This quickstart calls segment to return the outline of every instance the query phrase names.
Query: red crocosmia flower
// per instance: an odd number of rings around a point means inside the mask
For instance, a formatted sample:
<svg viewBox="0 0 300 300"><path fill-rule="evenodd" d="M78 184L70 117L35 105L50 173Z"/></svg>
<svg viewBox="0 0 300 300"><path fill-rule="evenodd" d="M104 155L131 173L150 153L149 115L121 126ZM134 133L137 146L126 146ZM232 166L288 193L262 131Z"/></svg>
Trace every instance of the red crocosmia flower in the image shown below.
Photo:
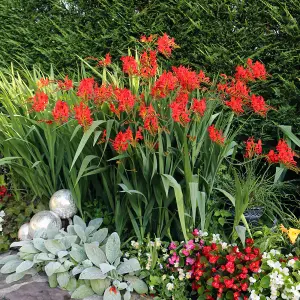
<svg viewBox="0 0 300 300"><path fill-rule="evenodd" d="M52 114L55 122L60 123L64 123L68 121L69 115L69 108L66 102L59 100L58 100L53 110L52 109Z"/></svg>
<svg viewBox="0 0 300 300"><path fill-rule="evenodd" d="M124 132L119 132L116 137L115 140L112 141L112 145L115 151L116 151L119 153L125 152L128 148L128 146L134 142L133 135L133 134L130 128L129 128ZM140 138L141 139L140 133L139 132L137 138L136 136L136 140L137 142Z"/></svg>
<svg viewBox="0 0 300 300"><path fill-rule="evenodd" d="M201 83L208 83L210 82L210 78L205 76L204 70L203 72L201 69L198 75L200 82Z"/></svg>
<svg viewBox="0 0 300 300"><path fill-rule="evenodd" d="M140 42L145 43L151 43L152 42L154 38L152 34L148 37L144 35L143 34L140 38Z"/></svg>
<svg viewBox="0 0 300 300"><path fill-rule="evenodd" d="M68 78L68 75L66 75L64 79L64 81L59 80L57 83L58 83L58 86L60 90L68 91L69 90L73 88L73 84L72 80Z"/></svg>
<svg viewBox="0 0 300 300"><path fill-rule="evenodd" d="M115 286L111 286L109 290L110 294L111 293L117 294L117 290Z"/></svg>
<svg viewBox="0 0 300 300"><path fill-rule="evenodd" d="M152 77L156 75L158 65L157 64L156 51L151 50L149 53L146 51L141 54L140 61L140 72L139 72L141 77L146 78Z"/></svg>
<svg viewBox="0 0 300 300"><path fill-rule="evenodd" d="M236 69L235 78L239 80L244 80L245 82L249 81L253 81L257 79L264 80L265 80L268 74L267 73L264 65L261 63L257 61L253 64L253 61L249 58L247 61L247 67L245 68L242 66L237 66Z"/></svg>
<svg viewBox="0 0 300 300"><path fill-rule="evenodd" d="M32 101L32 109L37 112L39 112L44 111L48 103L48 95L43 92L38 91L30 100Z"/></svg>
<svg viewBox="0 0 300 300"><path fill-rule="evenodd" d="M98 65L101 66L105 67L111 64L111 58L110 53L107 53L104 59L99 61L98 60Z"/></svg>
<svg viewBox="0 0 300 300"><path fill-rule="evenodd" d="M179 123L184 126L188 123L190 122L189 113L188 108L187 110L188 98L188 94L181 92L180 92L176 98L170 105L170 107L172 111L172 118L174 121Z"/></svg>
<svg viewBox="0 0 300 300"><path fill-rule="evenodd" d="M163 55L167 57L167 58L171 56L172 50L179 46L177 46L175 43L175 42L174 38L170 38L165 32L164 35L158 38L157 43L158 48L158 52L162 53Z"/></svg>
<svg viewBox="0 0 300 300"><path fill-rule="evenodd" d="M103 85L99 87L97 86L95 87L94 92L94 101L96 105L100 105L104 103L105 102L109 102L113 99L114 95L114 93L113 89L111 85L106 86L104 83Z"/></svg>
<svg viewBox="0 0 300 300"><path fill-rule="evenodd" d="M241 98L237 97L232 97L231 96L230 101L225 101L225 105L231 108L234 113L239 114L243 113L244 111L243 106L243 102Z"/></svg>
<svg viewBox="0 0 300 300"><path fill-rule="evenodd" d="M266 157L269 163L280 163L284 164L287 168L293 169L298 172L298 168L296 166L296 162L293 157L297 155L296 154L288 145L286 141L282 140L280 140L277 145L276 148L277 154L274 150L270 150Z"/></svg>
<svg viewBox="0 0 300 300"><path fill-rule="evenodd" d="M134 57L132 56L124 56L120 58L123 63L123 72L129 75L130 76L134 75L138 75L138 65Z"/></svg>
<svg viewBox="0 0 300 300"><path fill-rule="evenodd" d="M200 84L200 80L199 77L195 71L191 71L190 69L183 66L179 66L178 68L173 66L172 69L176 76L181 87L183 91L188 92L190 92L197 88L199 88Z"/></svg>
<svg viewBox="0 0 300 300"><path fill-rule="evenodd" d="M262 141L259 139L257 143L254 142L254 138L252 137L250 137L246 142L246 152L244 156L251 159L255 154L258 155L260 155L262 152Z"/></svg>
<svg viewBox="0 0 300 300"><path fill-rule="evenodd" d="M91 116L91 112L89 108L85 103L81 102L80 103L80 104L74 107L75 115L75 117L79 124L85 129L92 124L93 120Z"/></svg>
<svg viewBox="0 0 300 300"><path fill-rule="evenodd" d="M81 80L81 81L78 88L77 95L78 96L84 100L88 100L93 98L94 96L94 90L95 82L94 78L85 78Z"/></svg>
<svg viewBox="0 0 300 300"><path fill-rule="evenodd" d="M48 78L42 78L38 80L37 83L38 88L40 89L49 85L50 81Z"/></svg>
<svg viewBox="0 0 300 300"><path fill-rule="evenodd" d="M217 130L214 125L212 125L208 127L208 131L210 139L214 142L220 145L223 145L225 141L225 137L223 136L221 131Z"/></svg>
<svg viewBox="0 0 300 300"><path fill-rule="evenodd" d="M119 107L115 108L114 112L119 116L121 112L125 112L129 113L132 109L134 107L135 103L136 100L134 95L133 95L129 89L123 88L117 88L114 92L118 106Z"/></svg>
<svg viewBox="0 0 300 300"><path fill-rule="evenodd" d="M149 107L148 107L144 104L146 103L142 103L140 107L140 111L139 114L142 118L144 121L144 128L148 131L153 135L155 135L157 132L159 127L158 116L151 103Z"/></svg>
<svg viewBox="0 0 300 300"><path fill-rule="evenodd" d="M193 98L193 103L191 108L193 112L197 115L201 116L201 118L204 114L206 109L206 99L204 98L200 100L199 100L195 98Z"/></svg>
<svg viewBox="0 0 300 300"><path fill-rule="evenodd" d="M167 97L170 93L172 91L177 87L178 80L177 79L171 72L168 72L164 71L164 72L158 79L155 83L151 91L151 95L155 98L163 98Z"/></svg>
<svg viewBox="0 0 300 300"><path fill-rule="evenodd" d="M266 104L264 98L261 96L257 96L253 94L251 97L251 106L255 113L256 113L262 116L263 117L265 117L267 113L271 108L271 107Z"/></svg>

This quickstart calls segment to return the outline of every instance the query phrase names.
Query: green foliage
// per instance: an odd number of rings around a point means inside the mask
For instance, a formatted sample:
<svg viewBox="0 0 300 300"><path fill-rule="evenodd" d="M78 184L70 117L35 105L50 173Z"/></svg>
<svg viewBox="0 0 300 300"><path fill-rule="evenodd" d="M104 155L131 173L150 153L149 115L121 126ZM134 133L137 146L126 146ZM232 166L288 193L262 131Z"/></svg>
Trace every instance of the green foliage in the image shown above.
<svg viewBox="0 0 300 300"><path fill-rule="evenodd" d="M45 231L46 239L40 237L45 233L38 230L32 240L11 243L11 247L21 247L17 255L11 255L6 257L0 261L2 274L9 274L6 280L8 283L19 280L28 273L32 275L42 270L46 272L51 287L59 286L61 288L69 291L74 299L81 299L95 294L104 295L104 300L115 299L121 299L120 291L125 291L124 299L130 299L132 290L138 293L147 293L148 289L146 284L141 280L135 276L140 269L140 264L136 258L124 259L121 262L122 254L120 247L120 239L117 233L113 233L107 237L108 232L106 228L100 229L103 219L95 219L89 222L88 227L80 217L74 215L73 224L67 227L67 231L62 230L54 232L50 227Z"/></svg>
<svg viewBox="0 0 300 300"><path fill-rule="evenodd" d="M139 38L142 33L146 34L167 32L175 38L180 47L169 63L174 65L187 64L197 68L201 67L210 73L231 73L235 66L242 63L249 57L263 61L272 76L268 85L258 83L255 87L257 94L262 94L279 113L271 112L264 127L263 137L266 139L277 134L273 122L291 125L299 133L299 105L298 96L300 92L299 55L300 17L298 0L264 0L260 1L252 0L245 1L229 0L205 0L201 1L183 0L178 1L172 0L159 1L133 0L112 1L54 0L30 0L26 1L14 0L11 1L2 1L0 5L0 17L2 21L0 48L0 62L2 67L13 61L23 62L29 67L35 64L40 64L44 71L48 70L49 64L53 64L61 70L77 70L77 54L81 57L94 56L103 56L110 51L113 57L118 57L120 53L127 53L127 48L133 46L135 38ZM256 136L261 125L259 119L252 119L244 132Z"/></svg>
<svg viewBox="0 0 300 300"><path fill-rule="evenodd" d="M0 252L4 252L8 250L10 245L13 241L17 239L17 234L20 226L29 221L33 214L46 209L46 205L36 199L30 199L28 195L22 193L22 198L19 200L13 197L6 198L3 202L0 202L0 211L3 210L5 211L5 216L2 224L3 230L0 236Z"/></svg>

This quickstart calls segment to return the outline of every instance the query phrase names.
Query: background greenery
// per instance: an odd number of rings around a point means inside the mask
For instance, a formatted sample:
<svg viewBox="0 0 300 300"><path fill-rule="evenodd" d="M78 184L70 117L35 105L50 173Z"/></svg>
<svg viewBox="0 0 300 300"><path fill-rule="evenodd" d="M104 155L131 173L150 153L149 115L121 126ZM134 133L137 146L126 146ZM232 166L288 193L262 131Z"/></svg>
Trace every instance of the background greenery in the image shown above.
<svg viewBox="0 0 300 300"><path fill-rule="evenodd" d="M273 122L292 125L296 134L300 133L300 104L299 100L300 88L300 30L299 26L300 16L300 8L297 0L187 0L42 0L30 0L26 1L16 0L1 0L0 5L0 17L2 21L0 47L0 68L13 61L24 62L29 68L34 64L40 64L45 71L49 71L49 64L53 64L61 71L77 70L78 56L102 56L109 51L114 58L127 51L127 47L134 46L134 40L144 33L146 34L166 32L175 38L180 47L171 59L170 64L188 64L196 68L201 67L211 74L216 72L231 73L235 66L242 63L249 57L263 62L272 76L268 82L256 85L256 92L264 96L272 106L276 107L278 111L271 112L263 128L263 136L266 141L277 135ZM246 130L248 134L255 134L261 126L261 119L253 119Z"/></svg>

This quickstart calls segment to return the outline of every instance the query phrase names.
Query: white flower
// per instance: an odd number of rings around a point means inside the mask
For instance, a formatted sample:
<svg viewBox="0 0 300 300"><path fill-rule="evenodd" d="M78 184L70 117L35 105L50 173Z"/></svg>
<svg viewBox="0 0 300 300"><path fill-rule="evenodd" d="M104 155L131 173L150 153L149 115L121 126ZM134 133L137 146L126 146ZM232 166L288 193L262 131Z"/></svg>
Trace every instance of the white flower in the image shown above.
<svg viewBox="0 0 300 300"><path fill-rule="evenodd" d="M289 267L293 267L296 261L294 259L290 259L292 260L289 260L287 264Z"/></svg>
<svg viewBox="0 0 300 300"><path fill-rule="evenodd" d="M198 233L199 237L204 237L208 236L208 232L202 232L200 229L199 231L199 235Z"/></svg>
<svg viewBox="0 0 300 300"><path fill-rule="evenodd" d="M213 239L212 237L211 243L216 243L221 242L220 235L218 234L213 234Z"/></svg>
<svg viewBox="0 0 300 300"><path fill-rule="evenodd" d="M174 265L175 268L178 268L179 266L179 262L176 262Z"/></svg>
<svg viewBox="0 0 300 300"><path fill-rule="evenodd" d="M174 284L170 283L169 282L166 286L169 291L173 290L174 288Z"/></svg>
<svg viewBox="0 0 300 300"><path fill-rule="evenodd" d="M5 213L2 209L2 211L0 211L0 217L5 217Z"/></svg>
<svg viewBox="0 0 300 300"><path fill-rule="evenodd" d="M263 259L270 259L270 254L266 252L264 252L262 256Z"/></svg>
<svg viewBox="0 0 300 300"><path fill-rule="evenodd" d="M173 280L176 278L172 275L168 277L172 280Z"/></svg>
<svg viewBox="0 0 300 300"><path fill-rule="evenodd" d="M185 277L185 274L181 273L183 274L179 274L179 277L178 277L181 282Z"/></svg>
<svg viewBox="0 0 300 300"><path fill-rule="evenodd" d="M221 245L223 250L226 249L227 249L228 245L226 242L222 242Z"/></svg>
<svg viewBox="0 0 300 300"><path fill-rule="evenodd" d="M128 253L127 251L125 254L125 258L126 256L128 258L130 255L129 251Z"/></svg>
<svg viewBox="0 0 300 300"><path fill-rule="evenodd" d="M167 259L169 256L169 254L164 254L163 256L163 260L167 260Z"/></svg>
<svg viewBox="0 0 300 300"><path fill-rule="evenodd" d="M154 286L150 285L149 288L152 292L154 290Z"/></svg>
<svg viewBox="0 0 300 300"><path fill-rule="evenodd" d="M255 283L256 281L256 279L252 277L249 278L250 283Z"/></svg>
<svg viewBox="0 0 300 300"><path fill-rule="evenodd" d="M285 274L283 275L289 276L289 269L285 267L282 269L282 272Z"/></svg>
<svg viewBox="0 0 300 300"><path fill-rule="evenodd" d="M192 274L189 272L186 273L186 278L189 279L190 279Z"/></svg>
<svg viewBox="0 0 300 300"><path fill-rule="evenodd" d="M139 243L134 241L131 241L131 246L136 249L140 248L139 247Z"/></svg>
<svg viewBox="0 0 300 300"><path fill-rule="evenodd" d="M2 224L0 224L0 233L3 229Z"/></svg>
<svg viewBox="0 0 300 300"><path fill-rule="evenodd" d="M167 276L165 274L162 276L162 280L165 280Z"/></svg>
<svg viewBox="0 0 300 300"><path fill-rule="evenodd" d="M156 238L155 241L155 245L156 247L160 247L161 246L161 242L160 238Z"/></svg>
<svg viewBox="0 0 300 300"><path fill-rule="evenodd" d="M248 299L253 300L260 300L260 296L256 294L256 291L254 290L252 290L250 296L250 298Z"/></svg>

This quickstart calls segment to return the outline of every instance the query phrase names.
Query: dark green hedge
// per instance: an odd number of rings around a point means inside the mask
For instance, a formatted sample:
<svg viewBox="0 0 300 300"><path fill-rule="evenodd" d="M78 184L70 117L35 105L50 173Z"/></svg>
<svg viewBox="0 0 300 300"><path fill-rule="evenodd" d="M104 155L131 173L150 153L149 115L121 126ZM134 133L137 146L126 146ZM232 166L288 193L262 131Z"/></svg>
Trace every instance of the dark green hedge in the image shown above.
<svg viewBox="0 0 300 300"><path fill-rule="evenodd" d="M210 75L216 72L231 73L235 65L243 63L248 57L261 60L266 66L272 76L266 84L257 85L254 89L265 97L272 106L279 110L269 113L269 121L264 129L266 139L268 135L277 135L273 122L292 125L296 133L300 133L300 7L299 0L166 0L97 0L0 0L0 35L0 68L12 61L22 61L28 66L39 63L47 71L51 62L60 70L70 71L77 68L78 59L76 55L83 57L103 55L109 51L113 57L119 57L120 53L126 52L128 47L134 45L134 39L142 34L159 33L165 32L174 37L181 48L177 50L171 61L172 64L188 64L193 67L204 68ZM250 134L255 134L257 126L261 126L261 118L252 120L247 129Z"/></svg>

